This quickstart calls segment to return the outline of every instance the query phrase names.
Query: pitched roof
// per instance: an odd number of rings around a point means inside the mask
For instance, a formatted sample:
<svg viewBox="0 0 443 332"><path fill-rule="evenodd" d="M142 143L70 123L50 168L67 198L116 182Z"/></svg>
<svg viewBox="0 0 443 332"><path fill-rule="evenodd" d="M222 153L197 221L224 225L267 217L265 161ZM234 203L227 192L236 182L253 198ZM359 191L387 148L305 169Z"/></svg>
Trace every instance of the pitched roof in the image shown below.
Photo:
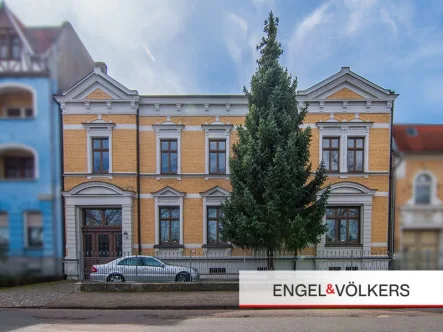
<svg viewBox="0 0 443 332"><path fill-rule="evenodd" d="M35 53L39 54L44 53L55 43L63 27L45 27L43 28L26 28L25 32L26 36L32 47Z"/></svg>
<svg viewBox="0 0 443 332"><path fill-rule="evenodd" d="M6 4L5 2L2 3L0 3L0 28L10 28L15 30L17 25L17 29L21 30L16 32L22 34L27 43L29 43L31 48L33 52L38 54L45 53L49 48L52 45L56 42L58 36L62 29L62 25L58 26L46 27L26 27L17 17ZM15 21L16 26L14 26Z"/></svg>
<svg viewBox="0 0 443 332"><path fill-rule="evenodd" d="M436 125L428 124L396 124L393 128L393 134L397 149L401 152L406 153L428 153L443 152L443 124Z"/></svg>

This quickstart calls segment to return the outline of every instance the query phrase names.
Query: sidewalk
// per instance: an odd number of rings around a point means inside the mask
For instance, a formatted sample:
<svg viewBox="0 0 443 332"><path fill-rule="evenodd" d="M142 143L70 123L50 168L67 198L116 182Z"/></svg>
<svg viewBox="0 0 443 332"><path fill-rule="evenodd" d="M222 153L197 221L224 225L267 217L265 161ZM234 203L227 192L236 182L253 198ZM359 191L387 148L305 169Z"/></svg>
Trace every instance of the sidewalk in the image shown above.
<svg viewBox="0 0 443 332"><path fill-rule="evenodd" d="M230 291L218 291L214 292L208 291L203 292L73 292L46 304L42 308L55 309L154 309L196 309L200 310L209 309L237 309L239 302L238 292Z"/></svg>

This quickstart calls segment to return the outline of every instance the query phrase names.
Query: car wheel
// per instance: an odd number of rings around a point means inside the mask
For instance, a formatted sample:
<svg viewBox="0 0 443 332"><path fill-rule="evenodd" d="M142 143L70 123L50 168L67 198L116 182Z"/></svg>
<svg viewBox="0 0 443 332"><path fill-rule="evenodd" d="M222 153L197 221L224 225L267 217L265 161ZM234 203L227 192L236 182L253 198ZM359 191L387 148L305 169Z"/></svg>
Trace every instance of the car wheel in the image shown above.
<svg viewBox="0 0 443 332"><path fill-rule="evenodd" d="M124 275L118 274L111 274L109 277L108 275L107 282L125 282L125 280L123 276Z"/></svg>
<svg viewBox="0 0 443 332"><path fill-rule="evenodd" d="M177 283L178 282L186 282L190 281L190 274L185 272L180 272L182 273L177 274L175 279Z"/></svg>

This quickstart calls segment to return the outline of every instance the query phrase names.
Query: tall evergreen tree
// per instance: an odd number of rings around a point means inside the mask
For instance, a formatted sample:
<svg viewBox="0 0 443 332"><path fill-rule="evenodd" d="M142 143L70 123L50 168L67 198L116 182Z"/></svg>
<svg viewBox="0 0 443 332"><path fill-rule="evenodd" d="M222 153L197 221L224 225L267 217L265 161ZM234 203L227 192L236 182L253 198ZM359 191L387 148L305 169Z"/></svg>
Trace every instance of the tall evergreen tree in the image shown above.
<svg viewBox="0 0 443 332"><path fill-rule="evenodd" d="M232 195L222 207L223 213L221 233L225 239L242 248L267 248L268 269L274 269L273 251L284 249L295 253L311 244L317 244L326 227L323 222L329 188L317 197L326 179L326 170L322 162L313 175L309 150L312 136L310 127L302 130L301 126L307 113L307 106L299 109L296 99L297 80L292 78L288 71L280 65L279 58L283 51L281 45L277 40L278 20L271 11L264 27L265 36L257 47L261 55L257 62L259 67L252 77L250 92L244 86L244 92L248 100L249 111L246 117L245 127L238 127L239 140L233 147L233 156L230 160Z"/></svg>

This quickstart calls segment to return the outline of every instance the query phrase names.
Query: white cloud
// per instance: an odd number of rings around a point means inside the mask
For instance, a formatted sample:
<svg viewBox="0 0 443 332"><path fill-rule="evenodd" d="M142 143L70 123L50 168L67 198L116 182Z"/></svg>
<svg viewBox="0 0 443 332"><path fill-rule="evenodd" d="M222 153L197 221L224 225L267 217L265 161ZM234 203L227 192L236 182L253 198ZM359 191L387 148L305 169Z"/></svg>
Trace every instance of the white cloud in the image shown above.
<svg viewBox="0 0 443 332"><path fill-rule="evenodd" d="M396 35L398 30L397 24L395 22L389 13L385 8L381 8L380 11L380 15L382 22L383 22L390 26L391 29L393 34Z"/></svg>
<svg viewBox="0 0 443 332"><path fill-rule="evenodd" d="M299 41L303 40L306 35L313 31L316 27L320 25L328 22L328 15L327 11L332 3L328 2L322 5L316 9L297 26L295 33L295 40Z"/></svg>

